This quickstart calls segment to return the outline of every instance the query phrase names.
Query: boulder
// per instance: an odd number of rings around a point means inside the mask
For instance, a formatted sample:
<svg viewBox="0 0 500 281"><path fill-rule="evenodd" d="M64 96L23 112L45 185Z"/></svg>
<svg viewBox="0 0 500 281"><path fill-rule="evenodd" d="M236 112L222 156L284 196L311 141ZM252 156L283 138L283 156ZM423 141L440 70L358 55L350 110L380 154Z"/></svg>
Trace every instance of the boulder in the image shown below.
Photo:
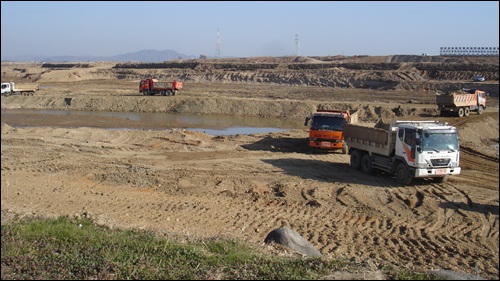
<svg viewBox="0 0 500 281"><path fill-rule="evenodd" d="M298 233L290 228L285 227L281 227L270 232L267 236L263 242L268 243L274 242L281 245L294 250L301 254L306 255L312 257L321 257L322 255L312 244L305 239Z"/></svg>

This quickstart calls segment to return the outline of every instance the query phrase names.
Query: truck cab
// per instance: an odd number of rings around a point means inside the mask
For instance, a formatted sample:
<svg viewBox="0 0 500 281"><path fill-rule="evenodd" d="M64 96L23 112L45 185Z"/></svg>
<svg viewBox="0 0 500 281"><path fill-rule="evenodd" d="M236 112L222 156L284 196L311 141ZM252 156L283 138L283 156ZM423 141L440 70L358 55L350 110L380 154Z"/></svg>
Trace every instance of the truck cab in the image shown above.
<svg viewBox="0 0 500 281"><path fill-rule="evenodd" d="M12 94L13 93L14 83L12 82L8 82L10 83L2 83L1 86L1 94L7 96Z"/></svg>
<svg viewBox="0 0 500 281"><path fill-rule="evenodd" d="M397 136L395 142L395 157L401 159L406 164L410 177L432 177L440 181L444 181L447 175L454 175L460 173L459 160L459 145L457 129L455 127L433 122L418 121L420 122L412 123L399 124L397 128Z"/></svg>
<svg viewBox="0 0 500 281"><path fill-rule="evenodd" d="M345 155L348 151L347 147L344 141L343 133L342 133L344 125L351 122L351 115L349 110L317 110L316 112L307 117L306 117L304 125L306 126L310 125L309 134L309 146L313 151L320 150L328 151L341 150Z"/></svg>

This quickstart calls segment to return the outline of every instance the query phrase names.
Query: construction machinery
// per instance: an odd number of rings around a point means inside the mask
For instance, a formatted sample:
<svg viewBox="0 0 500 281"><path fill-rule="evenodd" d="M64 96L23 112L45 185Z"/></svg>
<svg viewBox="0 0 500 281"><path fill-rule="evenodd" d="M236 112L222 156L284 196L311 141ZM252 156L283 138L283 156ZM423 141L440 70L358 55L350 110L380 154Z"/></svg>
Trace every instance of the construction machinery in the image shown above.
<svg viewBox="0 0 500 281"><path fill-rule="evenodd" d="M486 107L486 97L488 93L484 91L476 89L461 89L463 90L454 91L444 94L436 94L436 103L440 112L440 116L453 115L460 117L467 116L472 112L477 112L477 114L481 114Z"/></svg>
<svg viewBox="0 0 500 281"><path fill-rule="evenodd" d="M183 87L183 83L181 81L161 82L156 79L148 78L140 81L139 89L139 93L141 93L144 95L155 95L157 94L163 96L173 96Z"/></svg>
<svg viewBox="0 0 500 281"><path fill-rule="evenodd" d="M39 85L37 84L27 84L17 85L13 82L4 82L6 83L1 83L1 95L7 96L14 95L18 95L33 96L35 92L35 91L39 90Z"/></svg>
<svg viewBox="0 0 500 281"><path fill-rule="evenodd" d="M346 124L343 131L344 137L349 149L351 167L368 174L373 173L375 169L394 174L398 182L403 185L410 185L413 178L432 178L436 182L445 182L448 175L460 175L459 158L459 144L457 128L452 126L434 121L394 121L383 126L369 127L351 124Z"/></svg>

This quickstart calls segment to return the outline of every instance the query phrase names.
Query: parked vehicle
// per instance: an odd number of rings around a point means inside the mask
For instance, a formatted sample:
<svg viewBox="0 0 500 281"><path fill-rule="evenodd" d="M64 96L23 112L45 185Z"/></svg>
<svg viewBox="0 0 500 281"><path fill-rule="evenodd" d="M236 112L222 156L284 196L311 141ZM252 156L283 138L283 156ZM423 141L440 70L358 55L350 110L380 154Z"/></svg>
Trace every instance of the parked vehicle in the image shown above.
<svg viewBox="0 0 500 281"><path fill-rule="evenodd" d="M15 86L17 85L13 82L8 82L4 83L1 83L1 95L7 96L14 95L18 95L33 96L35 92L35 91L39 90L39 88L38 84L24 84L20 86Z"/></svg>
<svg viewBox="0 0 500 281"><path fill-rule="evenodd" d="M473 76L473 81L476 82L483 82L485 81L485 77L481 75L477 75Z"/></svg>
<svg viewBox="0 0 500 281"><path fill-rule="evenodd" d="M410 185L414 178L432 178L436 182L444 182L449 175L458 175L461 171L459 164L459 141L456 127L434 121L394 121L386 126L368 127L352 124L346 124L343 131L345 140L349 148L350 160L350 166L365 173L372 173L375 169L394 174L398 182L403 185Z"/></svg>
<svg viewBox="0 0 500 281"><path fill-rule="evenodd" d="M462 90L450 92L445 94L436 94L436 101L441 116L452 114L459 117L468 116L472 112L477 112L477 114L481 114L486 107L486 97L488 94L487 92L475 89L462 89Z"/></svg>
<svg viewBox="0 0 500 281"><path fill-rule="evenodd" d="M316 112L307 117L306 117L304 125L306 126L310 124L309 135L309 145L313 150L342 150L342 153L346 154L348 150L344 140L342 130L345 123L357 123L357 113L353 114L350 114L349 110L317 110Z"/></svg>
<svg viewBox="0 0 500 281"><path fill-rule="evenodd" d="M144 79L140 81L139 92L145 95L154 95L158 94L164 96L173 96L183 87L183 83L179 81L165 82L160 82L155 79L149 78L148 79Z"/></svg>

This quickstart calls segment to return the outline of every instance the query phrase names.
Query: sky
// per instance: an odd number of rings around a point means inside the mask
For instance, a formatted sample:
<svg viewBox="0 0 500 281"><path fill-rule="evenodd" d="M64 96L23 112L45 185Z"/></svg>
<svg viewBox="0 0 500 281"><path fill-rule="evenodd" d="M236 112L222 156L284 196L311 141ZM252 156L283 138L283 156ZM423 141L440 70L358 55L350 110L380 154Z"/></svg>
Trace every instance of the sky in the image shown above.
<svg viewBox="0 0 500 281"><path fill-rule="evenodd" d="M27 55L50 56L112 56L146 50L172 50L190 56L250 57L271 56L294 56L367 55L371 56L420 54L439 55L440 47L499 47L499 1L258 1L42 1L1 1L1 59Z"/></svg>

